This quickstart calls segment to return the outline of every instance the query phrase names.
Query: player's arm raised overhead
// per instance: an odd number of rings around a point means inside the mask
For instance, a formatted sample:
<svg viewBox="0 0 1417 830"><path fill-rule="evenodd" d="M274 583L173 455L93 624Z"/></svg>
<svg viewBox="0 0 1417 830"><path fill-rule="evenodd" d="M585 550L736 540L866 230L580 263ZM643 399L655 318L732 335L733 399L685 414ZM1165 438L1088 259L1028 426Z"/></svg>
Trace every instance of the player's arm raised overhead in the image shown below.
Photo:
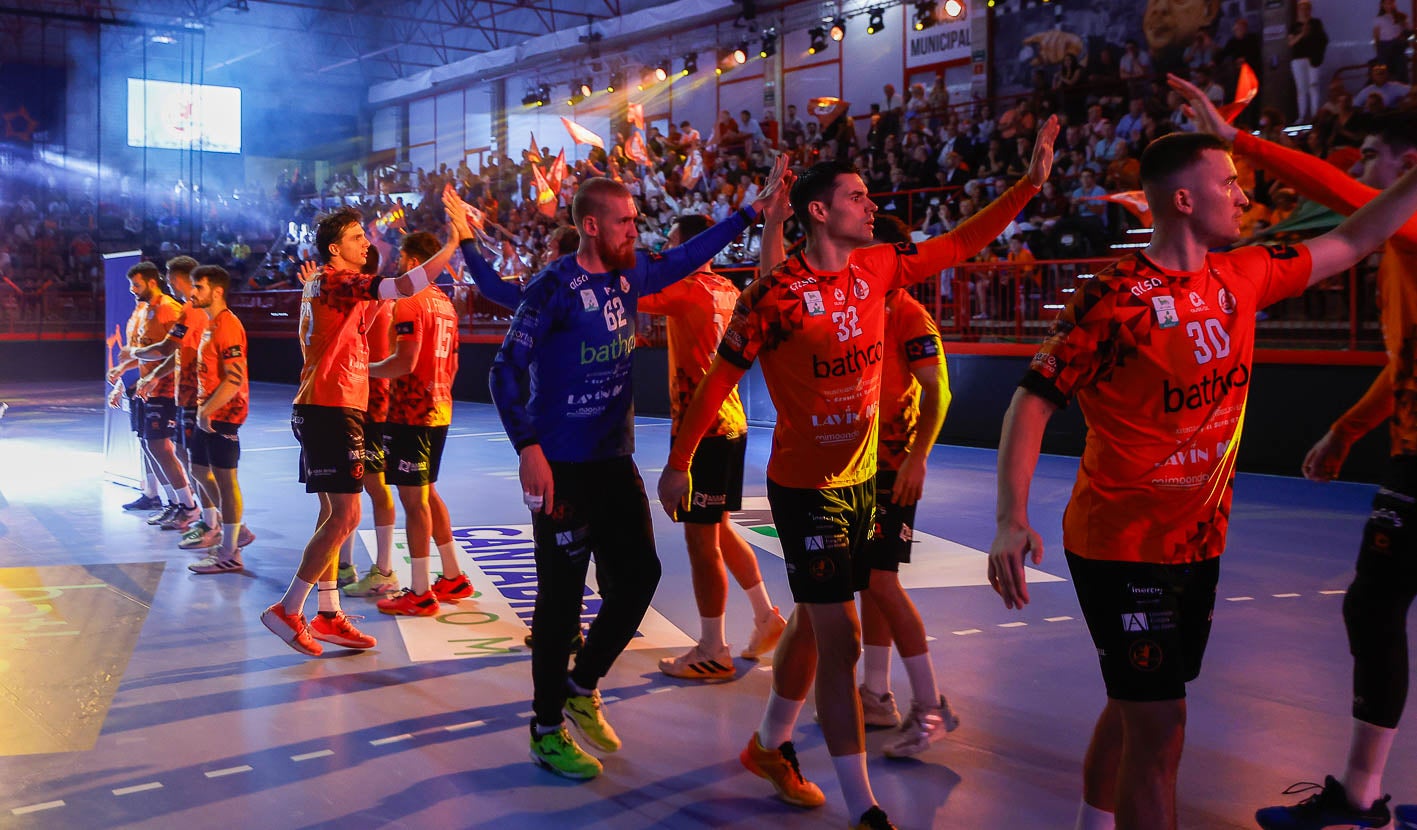
<svg viewBox="0 0 1417 830"><path fill-rule="evenodd" d="M511 310L515 310L520 302L522 291L521 286L502 279L481 254L474 230L468 218L468 207L449 184L443 191L443 203L449 215L454 237L457 241L475 285L480 293L488 299Z"/></svg>

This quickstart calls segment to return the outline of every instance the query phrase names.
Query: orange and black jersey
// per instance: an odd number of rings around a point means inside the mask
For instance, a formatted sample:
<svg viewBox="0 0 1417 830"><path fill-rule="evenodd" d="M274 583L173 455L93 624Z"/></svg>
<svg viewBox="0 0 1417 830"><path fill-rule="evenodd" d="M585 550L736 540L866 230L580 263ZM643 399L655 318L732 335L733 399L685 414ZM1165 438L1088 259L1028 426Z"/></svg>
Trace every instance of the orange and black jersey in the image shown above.
<svg viewBox="0 0 1417 830"><path fill-rule="evenodd" d="M139 321L136 345L140 347L150 346L164 340L182 317L182 304L169 295L161 294L149 304ZM144 386L143 398L176 398L175 373L169 373ZM153 374L163 361L145 361L140 364L140 376L145 378Z"/></svg>
<svg viewBox="0 0 1417 830"><path fill-rule="evenodd" d="M365 336L376 316L377 277L349 270L343 271L324 267L303 289L300 328L304 360L294 404L350 408L366 412L369 402L369 347Z"/></svg>
<svg viewBox="0 0 1417 830"><path fill-rule="evenodd" d="M216 316L202 332L195 369L198 386L198 401L205 403L225 379L227 364L238 361L244 364L247 359L247 340L244 326L228 307ZM243 424L247 418L249 395L249 375L244 369L240 373L241 380L238 392L210 416L213 421L236 424Z"/></svg>
<svg viewBox="0 0 1417 830"><path fill-rule="evenodd" d="M945 361L937 325L930 313L909 293L899 289L888 293L885 330L886 350L882 378L878 457L879 467L889 470L898 470L907 457L909 449L914 439L920 412L921 387L913 372L922 367L939 366L943 375ZM947 378L943 386L948 390Z"/></svg>
<svg viewBox="0 0 1417 830"><path fill-rule="evenodd" d="M1064 546L1085 558L1171 564L1217 557L1224 549L1235 464L1251 376L1256 312L1273 302L1302 292L1312 269L1307 248L1299 247L1245 247L1230 253L1208 254L1202 269L1188 273L1166 270L1139 254L1126 257L1091 278L1077 280L1074 293L1033 360L1021 386L1063 407L1076 396L1089 428L1078 476L1064 519Z"/></svg>
<svg viewBox="0 0 1417 830"><path fill-rule="evenodd" d="M392 380L387 419L389 423L417 426L445 426L451 423L452 407L452 387L458 366L459 331L457 313L450 300L439 286L431 284L412 296L398 300L393 315L393 336L397 342L415 350L415 361L410 372Z"/></svg>

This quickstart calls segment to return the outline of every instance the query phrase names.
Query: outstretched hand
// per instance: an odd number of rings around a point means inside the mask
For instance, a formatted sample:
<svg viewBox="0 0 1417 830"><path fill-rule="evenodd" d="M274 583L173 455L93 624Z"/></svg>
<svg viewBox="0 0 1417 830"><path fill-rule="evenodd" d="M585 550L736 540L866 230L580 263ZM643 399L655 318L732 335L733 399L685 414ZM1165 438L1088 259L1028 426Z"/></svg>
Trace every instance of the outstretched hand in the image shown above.
<svg viewBox="0 0 1417 830"><path fill-rule="evenodd" d="M1061 128L1058 119L1055 115L1050 117L1040 126L1027 175L1034 186L1041 188L1050 176L1054 157L1054 144Z"/></svg>
<svg viewBox="0 0 1417 830"><path fill-rule="evenodd" d="M784 153L777 156L770 174L758 197L753 203L753 207L760 215L766 213L773 200L779 198L786 199L792 183L795 179L788 167L788 156Z"/></svg>
<svg viewBox="0 0 1417 830"><path fill-rule="evenodd" d="M1168 85L1185 99L1184 113L1197 127L1200 131L1214 135L1229 143L1233 142L1239 130L1229 123L1203 91L1190 82L1173 74L1168 74L1167 79Z"/></svg>
<svg viewBox="0 0 1417 830"><path fill-rule="evenodd" d="M307 284L314 279L319 270L318 264L312 260L307 260L302 263L297 274L298 279L302 285Z"/></svg>

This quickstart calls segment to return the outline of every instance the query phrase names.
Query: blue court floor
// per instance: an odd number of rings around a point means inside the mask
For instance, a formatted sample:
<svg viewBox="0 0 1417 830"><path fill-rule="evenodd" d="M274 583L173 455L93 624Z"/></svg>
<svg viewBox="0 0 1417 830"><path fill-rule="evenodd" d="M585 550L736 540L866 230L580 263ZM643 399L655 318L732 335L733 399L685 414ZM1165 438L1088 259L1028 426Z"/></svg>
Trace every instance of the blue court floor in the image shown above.
<svg viewBox="0 0 1417 830"><path fill-rule="evenodd" d="M771 669L739 659L734 680L709 686L662 677L655 664L698 634L682 533L654 508L664 577L640 637L602 684L609 718L626 742L598 780L574 784L536 768L526 759L531 665L519 641L533 589L514 454L488 405L458 404L439 482L480 597L418 621L380 616L365 599L344 603L381 642L372 652L301 657L264 629L257 616L284 591L314 522L317 501L295 481L297 451L287 424L291 387L255 384L253 418L242 431L246 523L257 533L242 574L192 575L175 539L119 509L135 491L103 481L101 385L95 384L3 385L0 396L11 405L0 430L0 827L487 828L842 828L848 823L810 701L795 735L805 773L827 791L828 805L808 812L782 804L736 758L760 719ZM1008 612L982 580L993 529L994 452L936 446L918 522L922 539L903 575L924 617L941 686L964 721L961 728L915 761L888 761L879 755L886 733L869 733L870 770L878 799L901 828L1070 828L1079 798L1081 757L1104 695L1096 661L1062 558L1060 519L1078 462L1068 457L1043 457L1033 489L1031 513L1048 549L1024 611ZM1285 786L1340 771L1348 739L1349 660L1339 611L1373 487L1241 475L1206 668L1191 689L1189 731L1180 784L1182 827L1249 828L1255 807L1284 801ZM770 534L762 532L768 430L752 430L743 535L755 544L773 601L789 605L785 573ZM1386 781L1397 802L1417 802L1417 738L1400 734ZM637 459L651 494L667 452L668 422L641 418ZM729 603L729 640L740 649L752 627L746 598L734 587ZM892 678L903 708L910 690L898 658ZM366 532L356 547L357 562L369 563L374 539ZM1293 447L1295 469L1308 447ZM366 500L362 528L373 528Z"/></svg>

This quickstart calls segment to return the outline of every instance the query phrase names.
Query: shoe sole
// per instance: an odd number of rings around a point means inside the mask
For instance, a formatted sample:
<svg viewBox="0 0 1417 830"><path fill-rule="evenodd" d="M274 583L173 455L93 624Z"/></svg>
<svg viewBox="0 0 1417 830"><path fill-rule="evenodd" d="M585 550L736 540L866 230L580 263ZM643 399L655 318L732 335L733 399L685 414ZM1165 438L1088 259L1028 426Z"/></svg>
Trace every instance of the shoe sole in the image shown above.
<svg viewBox="0 0 1417 830"><path fill-rule="evenodd" d="M222 567L219 563L213 566L203 567L199 565L189 565L188 568L192 573L199 574L212 574L240 572L244 570L244 564L239 562L235 562L232 567Z"/></svg>
<svg viewBox="0 0 1417 830"><path fill-rule="evenodd" d="M376 647L377 641L372 643L361 641L357 642L330 636L322 636L316 633L312 630L311 636L315 638L316 640L343 648L355 650L367 650Z"/></svg>
<svg viewBox="0 0 1417 830"><path fill-rule="evenodd" d="M659 667L661 672L667 676L679 679L708 681L706 680L722 680L734 678L736 672L731 668L716 670L711 669L699 671L695 668L705 664L691 664L683 669L683 673L675 673L682 670L666 667L663 663Z"/></svg>
<svg viewBox="0 0 1417 830"><path fill-rule="evenodd" d="M382 607L376 608L380 613L393 616L428 617L435 616L438 612L438 608L428 609L418 609L410 611L393 609L389 609Z"/></svg>
<svg viewBox="0 0 1417 830"><path fill-rule="evenodd" d="M466 593L452 594L439 594L435 591L435 595L440 602L457 602L472 597L473 593L471 590Z"/></svg>
<svg viewBox="0 0 1417 830"><path fill-rule="evenodd" d="M395 585L390 587L384 588L370 589L366 591L362 591L352 592L341 588L341 590L346 596L360 598L364 598L374 596L381 596L394 593L400 590L400 586Z"/></svg>
<svg viewBox="0 0 1417 830"><path fill-rule="evenodd" d="M566 720L575 728L577 732L586 742L607 753L613 753L617 751L621 748L622 744L618 745L610 746L603 744L583 727L568 707L562 710L566 717Z"/></svg>
<svg viewBox="0 0 1417 830"><path fill-rule="evenodd" d="M262 613L261 620L265 627L293 649L299 653L309 656L318 656L322 655L322 649L313 651L307 650L299 644L289 625L274 615L267 611ZM291 637L287 639L285 632L291 632Z"/></svg>
<svg viewBox="0 0 1417 830"><path fill-rule="evenodd" d="M529 753L530 758L537 766L547 770L559 776L573 780L588 780L597 777L602 773L598 771L587 774L579 774L571 771L559 769L541 757L534 750Z"/></svg>
<svg viewBox="0 0 1417 830"><path fill-rule="evenodd" d="M812 808L819 807L825 804L825 795L821 801L805 801L792 796L780 786L778 782L761 769L751 758L746 749L740 753L740 763L751 773L758 777L768 781L773 787L780 800L793 806L804 808Z"/></svg>
<svg viewBox="0 0 1417 830"><path fill-rule="evenodd" d="M208 549L220 543L219 537L213 541L197 540L191 542L185 541L180 542L178 546L180 550L203 550Z"/></svg>

